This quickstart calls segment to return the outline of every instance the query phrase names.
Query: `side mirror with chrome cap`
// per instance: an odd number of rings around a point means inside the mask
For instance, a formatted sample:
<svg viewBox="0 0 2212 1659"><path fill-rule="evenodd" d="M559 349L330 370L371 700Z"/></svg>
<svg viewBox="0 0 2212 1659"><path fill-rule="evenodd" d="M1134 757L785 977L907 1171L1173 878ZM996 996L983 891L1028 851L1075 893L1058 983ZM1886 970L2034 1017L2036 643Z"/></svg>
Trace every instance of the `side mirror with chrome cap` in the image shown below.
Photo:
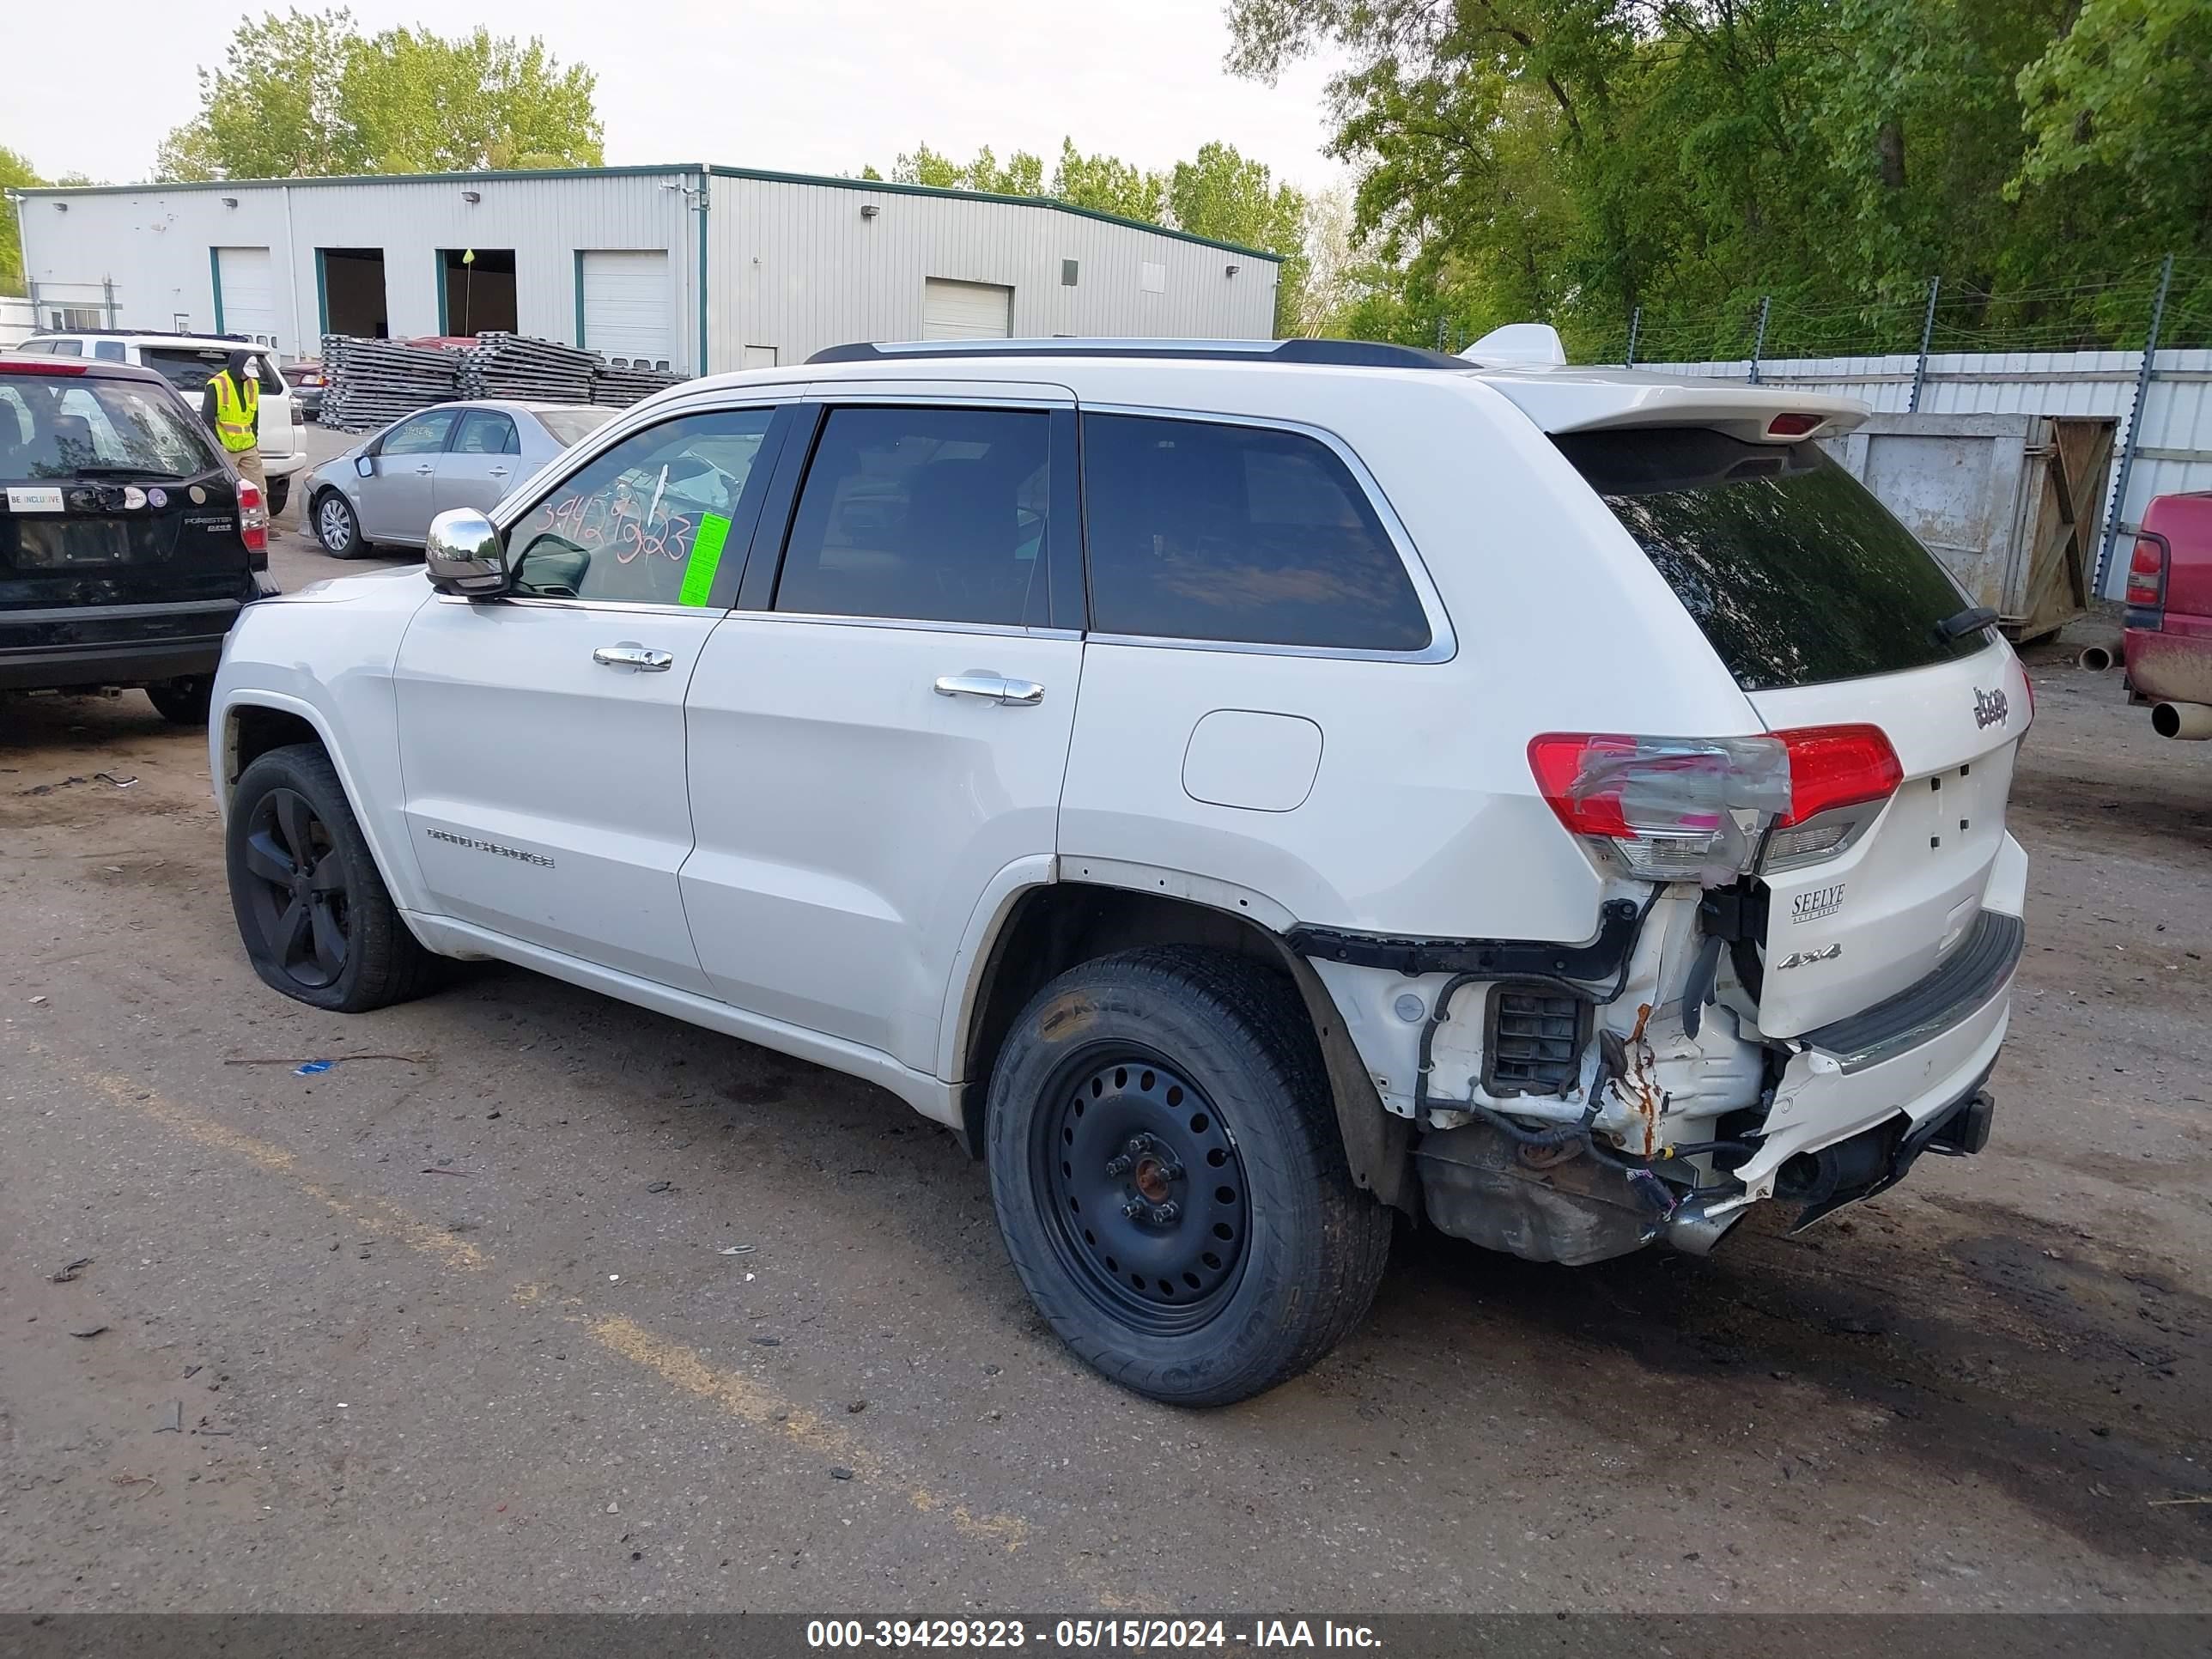
<svg viewBox="0 0 2212 1659"><path fill-rule="evenodd" d="M430 524L427 541L425 563L427 577L438 591L471 598L492 598L504 592L511 583L505 548L498 530L483 514L472 509L458 508L439 513Z"/></svg>

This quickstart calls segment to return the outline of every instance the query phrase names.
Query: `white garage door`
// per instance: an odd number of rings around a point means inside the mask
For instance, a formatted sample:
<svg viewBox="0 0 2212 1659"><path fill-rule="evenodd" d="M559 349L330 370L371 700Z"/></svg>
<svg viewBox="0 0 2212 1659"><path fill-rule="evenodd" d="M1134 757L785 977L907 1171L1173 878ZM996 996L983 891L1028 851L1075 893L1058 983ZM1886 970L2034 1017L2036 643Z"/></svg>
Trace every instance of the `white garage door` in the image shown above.
<svg viewBox="0 0 2212 1659"><path fill-rule="evenodd" d="M584 345L608 357L666 368L674 356L673 291L665 250L586 252L580 257Z"/></svg>
<svg viewBox="0 0 2212 1659"><path fill-rule="evenodd" d="M923 339L1007 338L1011 332L1011 311L1013 291L1011 287L927 277L925 282Z"/></svg>
<svg viewBox="0 0 2212 1659"><path fill-rule="evenodd" d="M278 346L275 293L270 249L266 247L223 247L214 250L218 285L218 332L244 335L264 345Z"/></svg>

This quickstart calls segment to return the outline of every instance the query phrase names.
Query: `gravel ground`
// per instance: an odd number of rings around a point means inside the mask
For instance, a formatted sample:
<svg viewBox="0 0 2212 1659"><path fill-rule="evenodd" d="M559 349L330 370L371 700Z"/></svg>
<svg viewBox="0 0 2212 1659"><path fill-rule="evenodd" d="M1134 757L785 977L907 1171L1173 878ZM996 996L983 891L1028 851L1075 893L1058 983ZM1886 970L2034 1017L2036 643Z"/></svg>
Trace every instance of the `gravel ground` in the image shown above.
<svg viewBox="0 0 2212 1659"><path fill-rule="evenodd" d="M1002 1257L981 1174L943 1133L860 1084L518 971L480 969L427 1000L355 1020L316 1013L264 989L242 961L226 897L200 734L165 726L138 695L0 708L0 1610L1219 1611L2209 1609L2212 1218L2212 745L2160 744L2118 684L2045 659L2012 817L2033 857L2030 941L1988 1155L1923 1163L1906 1185L1794 1239L1762 1214L1703 1261L1659 1251L1589 1270L1530 1266L1431 1237L1403 1239L1374 1314L1311 1375L1243 1407L1198 1415L1142 1403L1084 1371L1040 1327ZM274 568L286 587L337 569L289 533Z"/></svg>

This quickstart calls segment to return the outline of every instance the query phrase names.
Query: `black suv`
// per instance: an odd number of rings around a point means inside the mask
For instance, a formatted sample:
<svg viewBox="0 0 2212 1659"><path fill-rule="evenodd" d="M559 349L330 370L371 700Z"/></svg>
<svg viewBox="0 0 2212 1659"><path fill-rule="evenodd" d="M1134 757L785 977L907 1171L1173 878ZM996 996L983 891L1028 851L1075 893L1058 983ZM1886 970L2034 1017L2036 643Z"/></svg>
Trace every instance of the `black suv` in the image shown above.
<svg viewBox="0 0 2212 1659"><path fill-rule="evenodd" d="M203 723L226 635L245 605L260 595L256 573L267 568L267 514L259 490L232 472L198 416L159 374L123 364L0 356L0 691L143 686L161 715L179 723Z"/></svg>

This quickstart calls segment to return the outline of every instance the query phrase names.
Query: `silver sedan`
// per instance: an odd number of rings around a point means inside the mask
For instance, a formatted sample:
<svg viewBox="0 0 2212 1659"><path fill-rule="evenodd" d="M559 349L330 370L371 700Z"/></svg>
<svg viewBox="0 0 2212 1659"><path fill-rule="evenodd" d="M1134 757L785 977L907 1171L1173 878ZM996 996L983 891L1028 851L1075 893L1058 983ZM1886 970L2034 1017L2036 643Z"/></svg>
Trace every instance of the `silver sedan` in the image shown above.
<svg viewBox="0 0 2212 1659"><path fill-rule="evenodd" d="M327 553L342 559L360 556L378 545L422 547L433 517L448 508L470 507L484 513L542 465L613 417L617 410L589 406L474 399L439 404L403 417L307 474L306 520Z"/></svg>

